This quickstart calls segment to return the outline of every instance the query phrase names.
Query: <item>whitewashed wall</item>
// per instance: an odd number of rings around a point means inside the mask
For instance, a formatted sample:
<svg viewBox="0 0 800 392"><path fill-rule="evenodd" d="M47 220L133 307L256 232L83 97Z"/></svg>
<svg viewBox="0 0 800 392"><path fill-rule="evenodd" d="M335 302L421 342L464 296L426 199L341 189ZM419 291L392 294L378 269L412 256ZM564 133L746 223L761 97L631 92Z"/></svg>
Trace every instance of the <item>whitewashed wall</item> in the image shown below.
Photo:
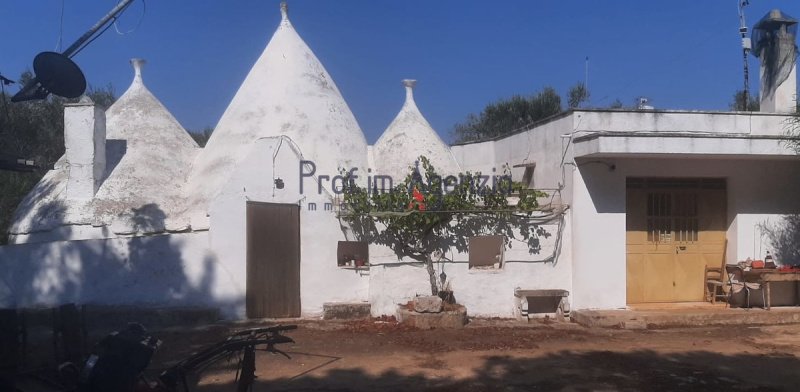
<svg viewBox="0 0 800 392"><path fill-rule="evenodd" d="M218 306L226 316L231 317L243 306L243 297L236 292L227 289L232 283L231 275L208 248L208 232L78 241L66 241L0 246L0 307L50 306L71 302L89 304L127 304L147 306Z"/></svg>
<svg viewBox="0 0 800 392"><path fill-rule="evenodd" d="M535 163L534 188L560 189L553 200L569 206L571 227L564 240L569 252L563 252L560 262L570 266L565 272L571 279L571 299L573 308L621 308L626 306L625 211L625 177L630 176L653 177L723 177L728 179L728 260L763 257L769 246L760 224L778 224L784 215L800 213L800 183L796 181L800 164L790 156L777 157L741 155L736 158L703 157L664 159L645 157L622 159L603 159L601 164L590 159L574 162L573 137L598 132L672 132L778 136L784 134L786 117L780 114L752 113L748 114L677 111L606 111L580 110L560 116L532 129L499 140L452 147L453 151L465 169L487 173L505 164ZM514 179L521 179L523 168L512 170ZM617 164L613 172L607 164Z"/></svg>
<svg viewBox="0 0 800 392"><path fill-rule="evenodd" d="M354 302L367 301L369 278L351 270L342 269L337 266L337 242L347 240L333 211L325 211L324 204L331 201L329 185L320 195L314 178L305 178L303 195L300 194L300 165L301 155L289 138L276 137L260 139L253 144L245 159L238 165L221 192L212 203L210 215L211 223L210 235L211 247L230 271L237 290L244 293L246 284L246 202L251 201L296 204L300 204L301 256L301 311L304 316L316 316L321 314L324 302ZM328 175L332 177L339 173L335 170L317 167L317 175ZM284 189L278 189L273 185L276 178L283 179ZM317 211L309 211L308 203L316 203Z"/></svg>
<svg viewBox="0 0 800 392"><path fill-rule="evenodd" d="M620 111L598 110L581 110L575 112L575 129L585 132L649 132L724 133L746 135L784 135L786 115L773 113L749 112L744 113L728 112L681 111L674 110L666 111Z"/></svg>
<svg viewBox="0 0 800 392"><path fill-rule="evenodd" d="M727 261L734 262L748 257L762 259L770 247L759 226L764 223L778 223L782 216L800 213L800 198L795 197L800 191L800 162L787 160L745 159L678 159L630 158L610 160L617 166L613 172L604 165L593 164L580 167L575 173L575 197L573 201L575 235L573 246L575 254L574 268L575 308L608 308L625 306L626 273L625 238L625 181L626 177L707 177L727 179L728 238Z"/></svg>
<svg viewBox="0 0 800 392"><path fill-rule="evenodd" d="M609 169L603 165L588 165L573 172L574 186L572 203L574 232L573 240L571 244L573 251L573 284L575 288L573 303L575 309L595 308L608 309L626 307L626 251L625 175L609 177L606 173Z"/></svg>
<svg viewBox="0 0 800 392"><path fill-rule="evenodd" d="M562 221L557 220L543 226L551 237L542 238L542 250L537 254L529 254L527 245L515 242L513 249L506 249L505 259L510 261L500 271L470 270L467 263L468 253L456 253L452 258L457 262L445 264L445 271L455 287L454 293L458 301L466 306L469 314L477 316L496 317L511 317L515 315L514 289L562 289L570 291L569 302L580 289L573 284L573 250L571 246L576 227L572 223L572 212L568 207ZM504 166L510 168L513 180L521 181L525 168L513 168L514 165L536 163L533 180L535 189L545 189L550 197L541 199L540 203L553 203L555 207L568 206L571 193L571 166L563 164L571 162L569 138L574 129L575 115L570 114L560 116L533 129L494 141L453 146L452 150L464 170L491 175L503 175ZM380 273L392 278L384 277L373 271L373 282L379 278L397 281L395 270L401 271L409 267L388 267ZM371 290L371 299L374 314L378 302L380 311L387 311L389 304L375 300ZM555 250L559 228L562 223L560 248L556 254ZM422 294L430 290L424 284Z"/></svg>
<svg viewBox="0 0 800 392"><path fill-rule="evenodd" d="M772 115L703 115L695 113L619 113L582 111L565 114L535 128L495 141L456 146L451 150L464 169L500 175L504 165L535 163L534 188L548 188L554 204L567 206L558 257L543 262L553 254L558 227L554 223L545 227L553 236L543 240L541 252L531 255L521 242L505 253L506 264L498 271L469 270L467 253L451 252L441 267L447 273L459 302L465 305L472 316L514 316L514 289L567 289L573 309L626 307L625 210L625 177L725 177L728 182L728 261L763 256L769 247L758 225L778 223L784 215L800 213L800 163L790 158L742 157L738 159L696 158L657 159L651 157L604 159L616 168L586 160L574 162L571 139L578 133L615 130L701 130L713 132L747 131L775 134L783 118ZM278 137L256 140L210 205L210 217L202 217L210 231L178 234L22 244L0 248L0 306L49 305L66 302L220 306L226 317L243 318L246 280L246 201L299 204L301 208L301 304L303 316L319 316L324 302L371 302L373 315L394 314L397 304L429 291L427 272L421 264L399 259L388 247L370 245L370 270L360 271L336 266L337 241L354 239L341 226L333 211L325 211L325 203L330 201L331 185L318 195L315 178L306 178L304 193L299 192L301 153L290 138ZM60 228L58 233L37 233L34 239L69 238L71 229L86 237L106 236L96 228L73 226ZM335 176L339 170L317 167L317 175ZM512 169L514 179L521 179L524 168ZM276 177L284 180L284 189L274 187ZM316 203L316 212L308 209L309 203Z"/></svg>
<svg viewBox="0 0 800 392"><path fill-rule="evenodd" d="M572 289L569 263L564 261L570 257L570 249L562 243L557 256L555 239L559 228L557 224L549 224L542 227L551 234L550 238L542 238L542 248L537 254L530 254L527 244L519 241L512 241L511 247L504 250L504 265L499 269L469 269L468 253L455 250L445 255L445 260L436 264L437 278L441 270L445 272L458 302L466 307L469 316L492 317L514 317L516 313L514 294L515 288L528 289ZM398 304L404 303L418 295L430 295L429 276L423 263L412 263L409 259L399 260L393 251L384 246L372 245L370 249L370 285L369 298L374 316L395 314ZM563 230L563 238L568 239L570 235L570 228L568 223Z"/></svg>

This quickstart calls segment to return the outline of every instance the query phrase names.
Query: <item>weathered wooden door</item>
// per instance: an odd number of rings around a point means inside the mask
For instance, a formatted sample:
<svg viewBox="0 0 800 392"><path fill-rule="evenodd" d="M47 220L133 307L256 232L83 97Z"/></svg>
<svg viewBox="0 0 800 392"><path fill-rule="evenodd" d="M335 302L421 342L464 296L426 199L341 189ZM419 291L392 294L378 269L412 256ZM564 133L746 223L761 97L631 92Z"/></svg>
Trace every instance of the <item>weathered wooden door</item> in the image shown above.
<svg viewBox="0 0 800 392"><path fill-rule="evenodd" d="M704 293L704 266L721 266L724 257L727 222L725 181L718 179L629 179L627 193L627 234L626 238L627 264L627 303L637 303L702 301Z"/></svg>
<svg viewBox="0 0 800 392"><path fill-rule="evenodd" d="M300 316L300 211L298 205L251 202L247 202L247 265L246 310L248 318L280 318Z"/></svg>

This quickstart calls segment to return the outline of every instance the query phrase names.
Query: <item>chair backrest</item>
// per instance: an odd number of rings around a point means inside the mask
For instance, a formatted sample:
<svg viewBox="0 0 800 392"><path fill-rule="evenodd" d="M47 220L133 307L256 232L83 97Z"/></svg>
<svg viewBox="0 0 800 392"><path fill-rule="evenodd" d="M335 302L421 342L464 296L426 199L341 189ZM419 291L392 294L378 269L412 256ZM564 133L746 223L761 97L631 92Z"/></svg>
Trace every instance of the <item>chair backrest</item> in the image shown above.
<svg viewBox="0 0 800 392"><path fill-rule="evenodd" d="M743 271L739 266L734 264L733 265L725 265L725 269L728 277L729 282L735 283L739 283L743 281L742 275Z"/></svg>

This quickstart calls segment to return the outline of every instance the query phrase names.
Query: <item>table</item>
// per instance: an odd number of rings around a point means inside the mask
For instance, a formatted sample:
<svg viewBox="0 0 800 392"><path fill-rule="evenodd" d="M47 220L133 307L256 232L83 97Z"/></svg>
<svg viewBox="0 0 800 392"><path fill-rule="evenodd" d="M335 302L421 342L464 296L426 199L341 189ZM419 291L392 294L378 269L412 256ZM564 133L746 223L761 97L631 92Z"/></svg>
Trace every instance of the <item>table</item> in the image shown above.
<svg viewBox="0 0 800 392"><path fill-rule="evenodd" d="M743 271L743 277L746 282L755 282L760 283L765 291L766 303L764 304L766 309L769 310L771 301L770 284L771 282L794 281L800 281L800 272L788 271L783 272L776 269L752 269L747 271Z"/></svg>

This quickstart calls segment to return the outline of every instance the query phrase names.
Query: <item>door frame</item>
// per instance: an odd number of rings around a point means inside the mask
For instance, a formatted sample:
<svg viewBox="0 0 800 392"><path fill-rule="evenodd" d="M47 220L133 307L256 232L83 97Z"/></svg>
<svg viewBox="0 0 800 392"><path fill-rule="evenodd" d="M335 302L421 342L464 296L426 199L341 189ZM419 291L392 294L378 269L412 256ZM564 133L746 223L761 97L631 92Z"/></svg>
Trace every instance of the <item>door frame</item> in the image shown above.
<svg viewBox="0 0 800 392"><path fill-rule="evenodd" d="M302 240L301 233L301 205L292 203L278 203L255 201L247 200L245 210L246 264L245 263L246 272L245 309L247 318L270 318L299 317L302 309L301 299L302 295L301 290L301 271L302 249L301 244ZM256 288L251 286L253 279L257 279L253 264L256 261L251 258L257 257L253 253L251 240L250 211L250 206L266 206L288 208L296 210L296 224L297 230L295 234L297 239L295 252L297 258L290 263L296 263L297 278L295 283L291 285L296 290L296 298L291 290L287 288L287 296L291 295L297 300L292 304L287 305L289 308L285 314L275 316L273 315L262 314L264 310L255 308L253 295L266 293L255 293Z"/></svg>
<svg viewBox="0 0 800 392"><path fill-rule="evenodd" d="M727 178L639 177L627 177L625 195L626 215L626 304L669 303L703 301L705 279L702 274L706 266L721 267L726 255L728 221L727 200ZM651 231L656 227L648 223L648 211L630 211L631 208L648 208L649 193L659 197L659 193L669 194L670 206L668 229L669 233L664 236ZM686 241L686 216L676 212L682 210L677 206L687 206L679 202L681 194L695 194L694 205L696 209L694 238ZM665 290L666 285L675 291L668 294L657 293L652 290ZM672 281L668 282L664 274L671 276ZM632 273L642 276L640 282ZM659 239L652 242L648 235ZM631 195L637 195L638 200L632 199ZM660 276L648 281L648 277Z"/></svg>

